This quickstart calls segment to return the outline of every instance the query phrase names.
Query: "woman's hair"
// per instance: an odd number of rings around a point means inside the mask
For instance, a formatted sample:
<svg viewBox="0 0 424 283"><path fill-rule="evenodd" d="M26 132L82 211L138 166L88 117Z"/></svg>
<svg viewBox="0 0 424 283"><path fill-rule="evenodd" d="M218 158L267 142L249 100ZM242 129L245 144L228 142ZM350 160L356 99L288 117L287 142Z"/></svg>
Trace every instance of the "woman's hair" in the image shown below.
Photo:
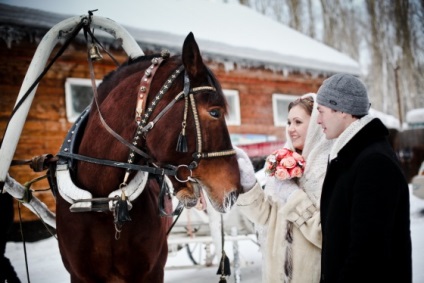
<svg viewBox="0 0 424 283"><path fill-rule="evenodd" d="M303 98L299 98L289 103L288 107L288 111L290 111L293 107L298 105L304 109L310 116L312 113L314 102L313 98L310 96Z"/></svg>

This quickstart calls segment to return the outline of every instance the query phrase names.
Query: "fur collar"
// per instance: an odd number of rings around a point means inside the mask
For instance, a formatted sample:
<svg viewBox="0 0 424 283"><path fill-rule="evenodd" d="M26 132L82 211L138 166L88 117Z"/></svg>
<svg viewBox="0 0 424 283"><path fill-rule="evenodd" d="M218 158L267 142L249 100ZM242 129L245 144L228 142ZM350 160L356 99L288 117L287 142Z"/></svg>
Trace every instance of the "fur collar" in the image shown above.
<svg viewBox="0 0 424 283"><path fill-rule="evenodd" d="M368 115L354 122L336 139L334 144L330 152L330 161L336 158L341 155L357 155L359 151L363 149L366 145L375 140L384 137L388 135L388 130L382 123L379 119Z"/></svg>

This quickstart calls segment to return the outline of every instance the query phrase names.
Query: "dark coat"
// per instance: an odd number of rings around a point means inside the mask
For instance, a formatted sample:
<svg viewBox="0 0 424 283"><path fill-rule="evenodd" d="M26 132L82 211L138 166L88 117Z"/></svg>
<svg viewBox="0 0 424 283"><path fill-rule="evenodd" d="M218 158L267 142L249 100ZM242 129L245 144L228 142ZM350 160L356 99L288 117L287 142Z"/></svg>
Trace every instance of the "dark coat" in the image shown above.
<svg viewBox="0 0 424 283"><path fill-rule="evenodd" d="M388 130L379 119L374 119L365 126L338 152L338 156L329 163L323 186L321 201L321 219L323 239L322 250L321 283L333 282L390 282L405 283L412 282L412 258L410 228L409 188L394 151L387 140Z"/></svg>

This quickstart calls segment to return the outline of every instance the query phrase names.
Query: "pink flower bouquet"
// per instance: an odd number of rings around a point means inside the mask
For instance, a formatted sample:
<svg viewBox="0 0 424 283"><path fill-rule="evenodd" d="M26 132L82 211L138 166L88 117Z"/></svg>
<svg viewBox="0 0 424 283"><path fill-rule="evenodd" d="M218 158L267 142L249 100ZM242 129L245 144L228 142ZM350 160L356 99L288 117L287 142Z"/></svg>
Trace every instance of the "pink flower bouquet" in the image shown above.
<svg viewBox="0 0 424 283"><path fill-rule="evenodd" d="M282 180L289 179L297 177L301 177L304 171L306 163L304 159L301 155L286 148L282 148L275 151L267 157L266 161L266 165L265 172L270 176L274 176L278 179Z"/></svg>

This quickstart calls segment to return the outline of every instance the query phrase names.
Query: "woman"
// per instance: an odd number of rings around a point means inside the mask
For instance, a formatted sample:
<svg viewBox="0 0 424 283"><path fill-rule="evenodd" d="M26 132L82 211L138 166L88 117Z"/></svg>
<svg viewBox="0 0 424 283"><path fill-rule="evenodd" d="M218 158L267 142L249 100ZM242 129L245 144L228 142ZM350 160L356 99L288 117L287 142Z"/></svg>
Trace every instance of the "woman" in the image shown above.
<svg viewBox="0 0 424 283"><path fill-rule="evenodd" d="M314 282L320 282L321 232L319 210L319 202L322 184L326 168L328 155L332 142L327 140L315 121L318 113L314 103L316 95L310 93L289 104L289 109L286 147L301 154L307 162L303 175L297 179L282 180L269 176L264 191L256 181L252 164L244 151L236 148L240 170L242 187L244 191L237 200L237 205L242 213L261 229L263 259L262 274L263 282L289 282L293 283Z"/></svg>

